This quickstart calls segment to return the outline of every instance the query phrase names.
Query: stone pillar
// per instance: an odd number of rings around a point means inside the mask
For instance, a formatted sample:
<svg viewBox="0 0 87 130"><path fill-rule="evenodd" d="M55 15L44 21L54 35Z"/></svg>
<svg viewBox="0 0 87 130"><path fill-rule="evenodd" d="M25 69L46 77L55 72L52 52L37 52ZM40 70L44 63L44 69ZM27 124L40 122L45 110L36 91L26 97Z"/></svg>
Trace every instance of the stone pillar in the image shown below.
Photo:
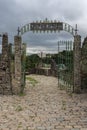
<svg viewBox="0 0 87 130"><path fill-rule="evenodd" d="M21 45L22 41L21 36L15 36L14 38L15 52L15 88L14 92L16 93L20 93L21 87Z"/></svg>
<svg viewBox="0 0 87 130"><path fill-rule="evenodd" d="M82 84L81 82L82 85L81 86L84 91L87 91L87 36L84 40L81 51L81 78Z"/></svg>
<svg viewBox="0 0 87 130"><path fill-rule="evenodd" d="M79 35L75 35L74 38L74 51L73 49L74 53L74 60L73 58L74 62L73 60L74 64L74 92L76 93L80 93L81 91L81 68L80 64L81 58L81 36Z"/></svg>
<svg viewBox="0 0 87 130"><path fill-rule="evenodd" d="M22 45L22 54L21 58L22 68L22 87L21 92L22 94L25 86L26 77L25 73L26 69L25 71L26 67L25 64L26 66L26 44L24 42Z"/></svg>
<svg viewBox="0 0 87 130"><path fill-rule="evenodd" d="M8 59L9 63L8 61L9 68L9 72L10 72L8 76L9 76L10 82L10 88L12 95L13 93L12 86L13 88L12 83L12 65L11 67L12 63L12 46L11 42L8 46L8 57L9 61Z"/></svg>
<svg viewBox="0 0 87 130"><path fill-rule="evenodd" d="M5 33L2 37L2 53L0 65L0 87L2 88L3 92L3 94L11 94L12 92L11 79L11 75L10 68L11 70L10 66L10 62L11 62L9 58L9 50L8 39L8 35L6 34Z"/></svg>
<svg viewBox="0 0 87 130"><path fill-rule="evenodd" d="M2 38L2 54L1 58L3 62L6 62L8 58L8 35L4 34Z"/></svg>

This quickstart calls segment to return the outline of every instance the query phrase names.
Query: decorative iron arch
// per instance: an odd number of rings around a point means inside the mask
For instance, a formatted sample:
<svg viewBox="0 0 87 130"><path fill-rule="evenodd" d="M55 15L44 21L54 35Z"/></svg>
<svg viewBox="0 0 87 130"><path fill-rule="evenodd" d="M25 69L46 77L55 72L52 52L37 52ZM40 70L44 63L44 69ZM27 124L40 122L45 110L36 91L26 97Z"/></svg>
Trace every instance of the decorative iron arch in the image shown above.
<svg viewBox="0 0 87 130"><path fill-rule="evenodd" d="M20 32L21 36L22 35L27 32L29 31L38 32L57 32L64 31L69 32L73 37L76 33L77 35L77 26L76 24L76 29L75 29L70 25L68 23L57 21L56 20L52 21L53 20L49 21L48 19L43 20L45 21L40 21L42 20L34 22L30 23L29 23L25 25L19 29L19 26L18 29L18 36Z"/></svg>

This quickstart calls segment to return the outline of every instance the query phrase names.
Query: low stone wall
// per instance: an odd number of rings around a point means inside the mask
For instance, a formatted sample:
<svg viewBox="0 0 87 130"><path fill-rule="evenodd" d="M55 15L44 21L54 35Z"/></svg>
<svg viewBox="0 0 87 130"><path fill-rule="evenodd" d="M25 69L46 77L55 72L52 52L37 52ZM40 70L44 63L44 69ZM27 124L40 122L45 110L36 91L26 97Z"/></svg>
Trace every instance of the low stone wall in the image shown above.
<svg viewBox="0 0 87 130"><path fill-rule="evenodd" d="M50 68L42 68L44 67L40 68L29 69L29 72L26 72L26 75L33 74L43 75L50 76L55 76L56 77L58 75L57 72L58 74L57 70L53 70Z"/></svg>
<svg viewBox="0 0 87 130"><path fill-rule="evenodd" d="M36 68L35 71L36 75L37 74L49 76L51 75L51 69L49 68L45 68L41 67L43 68Z"/></svg>

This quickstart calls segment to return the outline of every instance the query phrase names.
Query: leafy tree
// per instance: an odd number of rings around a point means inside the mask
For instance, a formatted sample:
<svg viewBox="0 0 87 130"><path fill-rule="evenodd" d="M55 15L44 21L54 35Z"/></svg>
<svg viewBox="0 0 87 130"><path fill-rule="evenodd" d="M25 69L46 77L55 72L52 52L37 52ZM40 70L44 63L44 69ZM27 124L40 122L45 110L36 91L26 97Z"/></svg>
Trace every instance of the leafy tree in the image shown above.
<svg viewBox="0 0 87 130"><path fill-rule="evenodd" d="M26 56L26 71L28 71L30 69L35 68L35 67L41 60L41 59L37 54L34 54Z"/></svg>

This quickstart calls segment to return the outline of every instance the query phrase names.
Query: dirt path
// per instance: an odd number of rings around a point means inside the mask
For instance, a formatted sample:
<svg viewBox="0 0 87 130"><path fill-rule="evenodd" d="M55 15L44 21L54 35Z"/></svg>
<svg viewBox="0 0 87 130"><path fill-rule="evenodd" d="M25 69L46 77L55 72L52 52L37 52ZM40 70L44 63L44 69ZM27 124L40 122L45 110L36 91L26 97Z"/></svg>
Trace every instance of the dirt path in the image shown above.
<svg viewBox="0 0 87 130"><path fill-rule="evenodd" d="M25 96L15 96L17 95L11 96L0 96L0 130L87 130L87 94L73 95L69 95L63 90L59 90L58 86L58 82L57 78L52 77L31 75L30 76L38 81L38 84L37 82L35 86L34 84L32 85L27 79L25 93L26 93Z"/></svg>

